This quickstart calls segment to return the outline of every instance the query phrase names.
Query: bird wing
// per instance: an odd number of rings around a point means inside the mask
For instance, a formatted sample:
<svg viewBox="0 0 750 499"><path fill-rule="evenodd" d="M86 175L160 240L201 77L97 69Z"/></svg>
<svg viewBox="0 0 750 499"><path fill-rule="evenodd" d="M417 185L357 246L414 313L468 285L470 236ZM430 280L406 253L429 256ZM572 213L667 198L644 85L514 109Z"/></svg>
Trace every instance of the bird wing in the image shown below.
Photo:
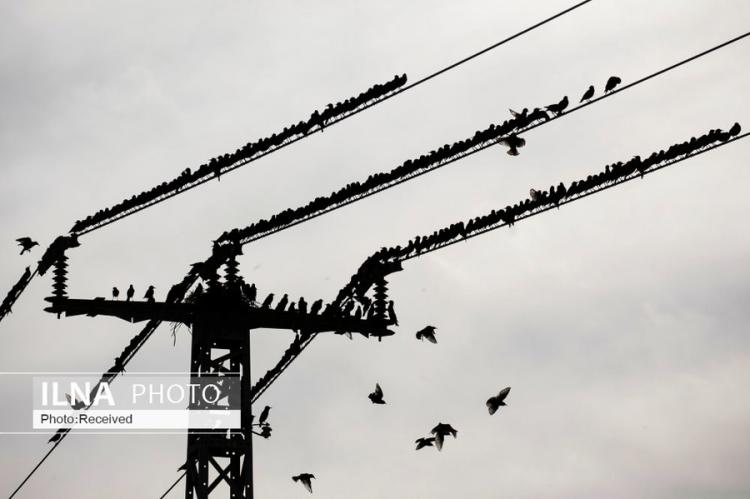
<svg viewBox="0 0 750 499"><path fill-rule="evenodd" d="M376 397L381 398L382 398L383 394L383 393L382 389L378 383L376 383L375 393Z"/></svg>
<svg viewBox="0 0 750 499"><path fill-rule="evenodd" d="M434 333L429 332L431 333L425 333L424 337L430 342L434 344L437 344L437 341L434 334Z"/></svg>
<svg viewBox="0 0 750 499"><path fill-rule="evenodd" d="M444 441L444 437L442 433L437 433L435 439L435 443L438 450L441 451L442 449L443 443Z"/></svg>
<svg viewBox="0 0 750 499"><path fill-rule="evenodd" d="M521 114L509 108L509 111L511 115L515 118L518 118L520 115Z"/></svg>
<svg viewBox="0 0 750 499"><path fill-rule="evenodd" d="M22 237L15 240L20 244L23 245L27 244L31 242L31 239L28 237Z"/></svg>
<svg viewBox="0 0 750 499"><path fill-rule="evenodd" d="M306 489L311 493L313 492L312 490L311 477L305 477L301 480Z"/></svg>
<svg viewBox="0 0 750 499"><path fill-rule="evenodd" d="M504 400L508 395L511 389L510 387L506 387L499 392L497 396L500 401Z"/></svg>

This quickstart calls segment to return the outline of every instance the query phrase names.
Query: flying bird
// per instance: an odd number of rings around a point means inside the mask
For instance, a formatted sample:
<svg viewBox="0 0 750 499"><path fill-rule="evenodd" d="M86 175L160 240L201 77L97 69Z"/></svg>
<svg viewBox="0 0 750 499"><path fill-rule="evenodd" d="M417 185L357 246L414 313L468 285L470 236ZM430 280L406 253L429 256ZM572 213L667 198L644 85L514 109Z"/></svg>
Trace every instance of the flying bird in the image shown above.
<svg viewBox="0 0 750 499"><path fill-rule="evenodd" d="M126 293L126 301L130 301L133 298L134 294L134 289L132 284L131 283Z"/></svg>
<svg viewBox="0 0 750 499"><path fill-rule="evenodd" d="M440 451L442 448L445 436L450 435L457 439L457 430L455 429L449 424L438 423L432 430L431 432L435 437L436 448Z"/></svg>
<svg viewBox="0 0 750 499"><path fill-rule="evenodd" d="M434 442L436 441L435 437L422 437L424 438L419 438L414 442L418 445L416 445L416 450L419 450L425 447L432 447Z"/></svg>
<svg viewBox="0 0 750 499"><path fill-rule="evenodd" d="M149 302L153 302L155 301L154 297L154 293L155 289L153 285L150 285L147 290L144 296L145 299Z"/></svg>
<svg viewBox="0 0 750 499"><path fill-rule="evenodd" d="M378 383L376 383L375 391L369 394L368 397L373 404L383 404L387 403L383 400L383 393L382 389Z"/></svg>
<svg viewBox="0 0 750 499"><path fill-rule="evenodd" d="M271 407L269 406L265 406L260 415L259 420L259 424L261 424L265 423L269 415L269 414Z"/></svg>
<svg viewBox="0 0 750 499"><path fill-rule="evenodd" d="M119 297L119 291L117 287L113 287L112 290L112 295L115 300Z"/></svg>
<svg viewBox="0 0 750 499"><path fill-rule="evenodd" d="M607 81L605 87L605 94L610 92L614 90L616 86L620 84L622 80L618 77L616 76L611 76Z"/></svg>
<svg viewBox="0 0 750 499"><path fill-rule="evenodd" d="M594 86L590 85L589 87L583 95L580 101L582 103L589 100L594 96L595 90Z"/></svg>
<svg viewBox="0 0 750 499"><path fill-rule="evenodd" d="M22 249L20 255L23 255L26 251L30 252L33 247L38 245L39 243L35 241L28 237L22 237L15 240L18 241L17 242Z"/></svg>
<svg viewBox="0 0 750 499"><path fill-rule="evenodd" d="M509 149L506 153L512 156L519 156L518 148L525 146L526 140L514 134L510 134L512 135L496 140L498 144L506 145Z"/></svg>
<svg viewBox="0 0 750 499"><path fill-rule="evenodd" d="M563 113L564 109L566 109L569 103L568 97L564 95L564 98L556 104L552 104L546 107L547 110L559 116Z"/></svg>
<svg viewBox="0 0 750 499"><path fill-rule="evenodd" d="M312 474L308 473L303 473L292 477L292 480L296 482L300 481L311 494L312 492L312 486L311 479L313 479L316 477Z"/></svg>
<svg viewBox="0 0 750 499"><path fill-rule="evenodd" d="M491 397L487 400L486 405L491 416L497 411L499 407L508 405L505 402L505 401L511 389L510 387L506 387L499 392L496 396Z"/></svg>
<svg viewBox="0 0 750 499"><path fill-rule="evenodd" d="M433 344L437 344L437 341L435 337L435 333L436 327L428 325L416 333L416 338L420 340L426 339Z"/></svg>

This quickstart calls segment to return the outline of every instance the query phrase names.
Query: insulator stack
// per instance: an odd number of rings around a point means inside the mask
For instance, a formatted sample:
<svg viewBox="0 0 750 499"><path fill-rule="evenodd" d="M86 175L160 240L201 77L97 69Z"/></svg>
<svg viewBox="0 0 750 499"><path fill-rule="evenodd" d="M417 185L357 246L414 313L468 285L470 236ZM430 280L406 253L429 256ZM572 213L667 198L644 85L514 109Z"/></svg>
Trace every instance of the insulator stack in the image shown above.
<svg viewBox="0 0 750 499"><path fill-rule="evenodd" d="M242 278L238 277L239 272L238 267L238 263L234 254L227 259L225 266L225 279L227 283L235 283L237 282Z"/></svg>
<svg viewBox="0 0 750 499"><path fill-rule="evenodd" d="M388 289L387 287L387 283L384 277L380 277L375 281L374 294L375 302L373 303L374 313L374 317L379 320L386 320L387 299L388 295L387 294Z"/></svg>
<svg viewBox="0 0 750 499"><path fill-rule="evenodd" d="M67 296L66 292L67 284L67 269L68 265L67 262L68 258L63 254L53 263L53 296L57 298L66 298Z"/></svg>

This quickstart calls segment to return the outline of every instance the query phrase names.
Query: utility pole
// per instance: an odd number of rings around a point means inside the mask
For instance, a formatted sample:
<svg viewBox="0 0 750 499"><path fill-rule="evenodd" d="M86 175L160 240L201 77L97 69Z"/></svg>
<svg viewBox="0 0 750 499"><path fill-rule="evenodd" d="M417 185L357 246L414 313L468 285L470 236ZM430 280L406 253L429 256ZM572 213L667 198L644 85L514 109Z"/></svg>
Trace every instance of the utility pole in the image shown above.
<svg viewBox="0 0 750 499"><path fill-rule="evenodd" d="M384 279L379 279L372 313L365 316L349 307L344 310L332 306L308 310L258 305L254 291L239 275L236 258L241 251L230 251L225 261L225 274L222 281L216 272L202 276L207 286L190 294L181 302L132 301L110 300L101 297L93 299L72 299L67 296L65 257L62 251L55 262L56 278L52 296L45 299L52 305L44 310L59 315L113 316L132 322L155 320L182 323L192 328L191 362L191 382L200 386L203 378L215 379L232 374L240 374L240 390L226 391L227 406L208 406L204 403L192 404L190 409L240 409L240 429L188 429L185 469L186 473L185 499L207 499L216 495L215 490L222 483L228 487L231 499L253 499L253 426L251 382L251 331L260 328L290 330L303 337L323 332L351 332L380 338L394 334L386 328L395 322L386 313L386 288Z"/></svg>

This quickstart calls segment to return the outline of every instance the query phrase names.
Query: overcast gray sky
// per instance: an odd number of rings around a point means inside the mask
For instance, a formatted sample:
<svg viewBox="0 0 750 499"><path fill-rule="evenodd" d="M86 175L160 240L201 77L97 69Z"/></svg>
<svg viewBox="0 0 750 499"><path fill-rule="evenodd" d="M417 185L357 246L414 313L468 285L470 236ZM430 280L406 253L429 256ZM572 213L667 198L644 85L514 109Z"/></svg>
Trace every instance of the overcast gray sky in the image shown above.
<svg viewBox="0 0 750 499"><path fill-rule="evenodd" d="M289 477L304 471L316 474L315 497L358 498L737 498L750 496L750 335L750 234L747 229L748 144L739 142L597 196L408 263L389 286L400 320L399 334L382 342L319 337L260 401L272 405L273 438L255 445L256 496L294 498L309 494ZM405 72L414 80L572 5L572 0L516 1L141 2L5 1L0 4L0 286L3 294L41 251L20 257L14 239L28 234L46 244L84 216L307 116L310 112ZM70 252L70 296L93 298L133 283L139 295L152 283L161 297L224 229L242 226L423 153L508 117L507 108L542 106L569 95L575 103L591 82L599 88L614 73L626 83L749 30L750 4L741 0L665 1L597 1L433 81L225 177L83 238L81 247ZM750 41L745 41L532 132L519 158L495 147L419 179L247 247L240 270L260 290L330 300L368 254L376 249L519 200L532 188L575 179L602 167L738 121L750 129ZM61 445L19 497L159 497L176 476L185 454L184 436L73 436ZM2 371L105 371L138 329L114 318L58 319L41 311L51 283L36 279L0 327ZM47 435L0 436L0 494L8 494L48 448ZM128 371L188 370L190 336L183 328L174 347L168 328L161 328L129 365ZM31 385L0 376L3 428L31 423L30 409L23 404ZM256 375L273 365L292 337L283 331L256 331L253 358ZM442 420L460 431L439 454L430 448L415 453L412 442ZM490 418L483 402L505 385L513 386L508 408ZM439 345L416 342L413 332L429 323L438 327ZM373 406L365 397L379 381L389 405Z"/></svg>

